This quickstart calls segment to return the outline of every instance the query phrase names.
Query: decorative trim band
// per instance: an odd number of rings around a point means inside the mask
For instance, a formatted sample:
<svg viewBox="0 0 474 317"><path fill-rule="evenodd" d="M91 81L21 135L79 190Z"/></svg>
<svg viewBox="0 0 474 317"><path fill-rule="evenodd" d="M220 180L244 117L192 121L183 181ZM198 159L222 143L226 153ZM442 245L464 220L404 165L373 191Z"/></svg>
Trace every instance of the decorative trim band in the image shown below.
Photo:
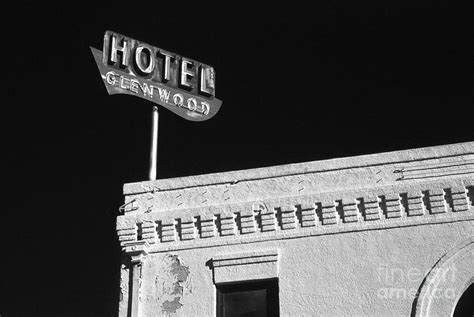
<svg viewBox="0 0 474 317"><path fill-rule="evenodd" d="M400 181L404 181L420 179L440 177L450 176L457 175L464 175L474 173L474 159L465 159L467 160L460 161L425 164L412 165L407 167L404 167L394 171L394 173L398 173L400 176L395 180Z"/></svg>
<svg viewBox="0 0 474 317"><path fill-rule="evenodd" d="M449 222L473 220L474 180L470 178L418 184L407 187L396 187L380 188L368 191L339 192L297 196L235 204L161 212L153 212L131 216L124 215L117 218L117 232L122 246L132 241L146 240L150 247L150 252L161 252L171 250L195 248L240 243L246 243L345 232Z"/></svg>
<svg viewBox="0 0 474 317"><path fill-rule="evenodd" d="M278 250L273 250L271 251L260 251L244 253L234 254L226 254L214 256L212 259L212 264L214 268L217 267L229 266L240 265L261 263L268 262L278 262Z"/></svg>
<svg viewBox="0 0 474 317"><path fill-rule="evenodd" d="M276 278L278 277L278 250L274 250L270 251L260 251L235 254L227 254L214 256L212 259L212 263L214 283L224 283L248 280L252 280Z"/></svg>

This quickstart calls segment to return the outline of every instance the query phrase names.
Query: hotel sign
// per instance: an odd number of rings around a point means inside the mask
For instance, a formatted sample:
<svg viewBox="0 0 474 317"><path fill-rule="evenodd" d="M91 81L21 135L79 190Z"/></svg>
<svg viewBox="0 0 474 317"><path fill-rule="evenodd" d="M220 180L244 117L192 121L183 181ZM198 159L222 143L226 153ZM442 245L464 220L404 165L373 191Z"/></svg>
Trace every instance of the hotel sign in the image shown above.
<svg viewBox="0 0 474 317"><path fill-rule="evenodd" d="M178 55L111 31L105 31L103 51L91 48L94 57L105 85L109 94L126 94L140 97L161 105L185 119L193 121L203 121L209 119L215 115L221 107L222 101L215 97L215 72L211 66Z"/></svg>

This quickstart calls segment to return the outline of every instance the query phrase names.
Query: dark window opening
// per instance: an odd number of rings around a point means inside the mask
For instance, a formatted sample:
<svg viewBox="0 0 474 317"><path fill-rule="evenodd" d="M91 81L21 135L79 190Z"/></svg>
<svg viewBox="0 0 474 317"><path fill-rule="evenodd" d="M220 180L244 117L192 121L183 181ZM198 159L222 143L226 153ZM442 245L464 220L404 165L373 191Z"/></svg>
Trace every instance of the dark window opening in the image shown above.
<svg viewBox="0 0 474 317"><path fill-rule="evenodd" d="M473 316L474 314L474 284L471 284L462 295L459 300L456 306L455 310L453 314L453 317L462 316Z"/></svg>
<svg viewBox="0 0 474 317"><path fill-rule="evenodd" d="M137 239L138 241L142 240L143 229L142 228L142 223L137 223Z"/></svg>
<svg viewBox="0 0 474 317"><path fill-rule="evenodd" d="M217 285L217 317L250 317L279 316L278 279L267 280Z"/></svg>

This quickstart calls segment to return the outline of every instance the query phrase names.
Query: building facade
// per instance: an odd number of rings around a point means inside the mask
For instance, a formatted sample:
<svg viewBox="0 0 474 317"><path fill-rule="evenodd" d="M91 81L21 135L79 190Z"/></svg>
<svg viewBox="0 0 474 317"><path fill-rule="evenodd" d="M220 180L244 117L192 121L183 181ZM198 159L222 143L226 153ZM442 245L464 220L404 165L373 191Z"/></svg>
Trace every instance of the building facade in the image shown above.
<svg viewBox="0 0 474 317"><path fill-rule="evenodd" d="M117 231L123 252L120 287L119 316L227 316L231 310L239 316L274 315L288 316L341 315L383 316L388 315L419 316L452 316L461 296L474 283L474 142L255 169L127 184L124 185L125 204L121 208L124 213L117 218Z"/></svg>

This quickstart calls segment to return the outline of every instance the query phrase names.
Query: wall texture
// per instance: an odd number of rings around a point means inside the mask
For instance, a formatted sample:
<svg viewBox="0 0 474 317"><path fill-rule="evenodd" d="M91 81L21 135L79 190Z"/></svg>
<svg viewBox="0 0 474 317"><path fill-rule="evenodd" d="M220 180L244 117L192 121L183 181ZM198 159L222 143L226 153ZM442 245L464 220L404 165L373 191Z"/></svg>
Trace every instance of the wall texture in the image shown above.
<svg viewBox="0 0 474 317"><path fill-rule="evenodd" d="M281 315L406 315L451 314L460 295L473 282L474 192L474 142L250 170L128 184L124 185L125 203L122 207L123 213L117 220L117 232L124 251L119 308L119 316L196 316L213 316L216 308L216 284L230 282L275 278L279 281Z"/></svg>

